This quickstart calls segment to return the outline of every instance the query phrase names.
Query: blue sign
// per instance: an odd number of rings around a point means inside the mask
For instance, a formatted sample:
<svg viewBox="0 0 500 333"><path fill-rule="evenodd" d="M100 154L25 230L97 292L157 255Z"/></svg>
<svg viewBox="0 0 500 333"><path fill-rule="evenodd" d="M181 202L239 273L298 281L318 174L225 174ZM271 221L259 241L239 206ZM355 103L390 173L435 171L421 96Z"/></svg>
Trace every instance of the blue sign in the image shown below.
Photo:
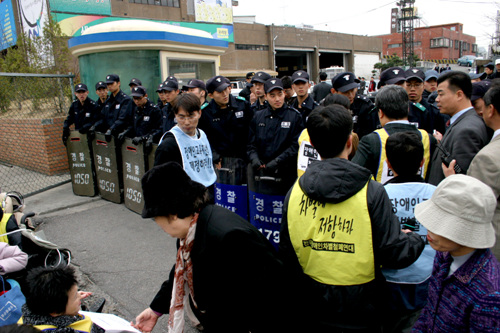
<svg viewBox="0 0 500 333"><path fill-rule="evenodd" d="M279 244L281 223L283 211L283 207L285 196L279 195L268 195L249 191L249 201L250 221L275 247L277 249Z"/></svg>
<svg viewBox="0 0 500 333"><path fill-rule="evenodd" d="M246 220L248 220L248 194L247 186L235 185L231 185L219 183L215 183L215 204L222 207L226 208L237 214Z"/></svg>
<svg viewBox="0 0 500 333"><path fill-rule="evenodd" d="M0 50L3 50L15 45L16 45L17 41L17 34L15 25L14 14L11 0L7 0L0 3Z"/></svg>

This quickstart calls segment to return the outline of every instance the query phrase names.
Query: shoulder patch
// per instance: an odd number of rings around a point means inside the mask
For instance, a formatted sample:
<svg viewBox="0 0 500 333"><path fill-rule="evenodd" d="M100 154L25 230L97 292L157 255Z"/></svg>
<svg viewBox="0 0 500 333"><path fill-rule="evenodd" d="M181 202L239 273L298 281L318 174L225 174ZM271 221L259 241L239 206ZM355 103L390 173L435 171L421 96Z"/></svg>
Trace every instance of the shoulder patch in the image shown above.
<svg viewBox="0 0 500 333"><path fill-rule="evenodd" d="M202 110L207 106L210 104L207 102L205 102L201 107L200 109Z"/></svg>
<svg viewBox="0 0 500 333"><path fill-rule="evenodd" d="M301 113L296 109L290 106L288 106L289 109L296 112L297 114L301 115Z"/></svg>
<svg viewBox="0 0 500 333"><path fill-rule="evenodd" d="M426 111L426 109L422 104L418 103L413 103L413 105L414 105L419 109L422 111Z"/></svg>
<svg viewBox="0 0 500 333"><path fill-rule="evenodd" d="M236 96L236 99L244 101L246 101L246 99L245 98L240 96Z"/></svg>

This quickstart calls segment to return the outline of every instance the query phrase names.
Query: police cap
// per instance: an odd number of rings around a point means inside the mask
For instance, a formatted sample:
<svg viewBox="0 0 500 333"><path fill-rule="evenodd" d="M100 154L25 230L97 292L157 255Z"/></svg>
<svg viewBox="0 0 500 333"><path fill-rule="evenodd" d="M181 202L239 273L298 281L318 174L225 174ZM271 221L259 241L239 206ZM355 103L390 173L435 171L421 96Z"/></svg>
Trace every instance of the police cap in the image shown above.
<svg viewBox="0 0 500 333"><path fill-rule="evenodd" d="M406 81L405 72L401 67L392 67L383 71L380 76L380 83L379 81L380 86L395 84L402 81Z"/></svg>
<svg viewBox="0 0 500 333"><path fill-rule="evenodd" d="M300 81L308 83L309 81L309 75L306 71L300 70L296 71L295 71L292 76L292 83L294 84L298 81Z"/></svg>
<svg viewBox="0 0 500 333"><path fill-rule="evenodd" d="M75 92L83 92L81 91L85 92L89 90L88 89L86 85L82 83L78 83L80 84L75 85Z"/></svg>
<svg viewBox="0 0 500 333"><path fill-rule="evenodd" d="M129 94L133 97L142 97L146 95L146 89L142 86L136 86L131 89L131 94Z"/></svg>
<svg viewBox="0 0 500 333"><path fill-rule="evenodd" d="M260 72L255 73L251 81L251 83L259 82L261 83L265 83L268 79L272 78L271 77L268 73L260 71Z"/></svg>
<svg viewBox="0 0 500 333"><path fill-rule="evenodd" d="M106 76L106 84L111 84L115 82L120 82L120 79L118 75L116 74L110 74Z"/></svg>
<svg viewBox="0 0 500 333"><path fill-rule="evenodd" d="M480 81L478 82L474 82L472 85L472 90L471 101L473 102L480 98L483 98L486 93L491 86L491 81Z"/></svg>
<svg viewBox="0 0 500 333"><path fill-rule="evenodd" d="M251 79L255 74L255 72L248 72L246 75L246 79Z"/></svg>
<svg viewBox="0 0 500 333"><path fill-rule="evenodd" d="M222 76L216 76L209 79L206 84L206 88L208 92L209 93L213 93L214 91L221 92L231 85L225 80L227 79Z"/></svg>
<svg viewBox="0 0 500 333"><path fill-rule="evenodd" d="M132 78L129 84L129 86L134 86L132 85L138 86L142 86L142 82L138 79L136 78Z"/></svg>
<svg viewBox="0 0 500 333"><path fill-rule="evenodd" d="M264 85L264 89L266 93L270 93L272 90L277 89L283 90L283 84L280 78L271 78L267 80Z"/></svg>
<svg viewBox="0 0 500 333"><path fill-rule="evenodd" d="M164 82L169 81L173 81L177 83L178 83L178 81L176 77L172 76L168 76L165 80Z"/></svg>
<svg viewBox="0 0 500 333"><path fill-rule="evenodd" d="M359 82L360 82L352 72L344 72L336 75L332 80L332 87L337 91L342 92L346 92L352 89L359 87Z"/></svg>
<svg viewBox="0 0 500 333"><path fill-rule="evenodd" d="M171 91L178 90L178 88L179 90L177 81L170 80L166 80L168 81L163 82L163 87L162 91L163 90Z"/></svg>
<svg viewBox="0 0 500 333"><path fill-rule="evenodd" d="M188 84L183 86L185 88L199 88L203 90L207 90L206 87L205 83L201 80L197 79L193 79L189 81Z"/></svg>
<svg viewBox="0 0 500 333"><path fill-rule="evenodd" d="M473 80L477 79L484 80L487 76L488 75L484 72L480 73L469 73L470 79Z"/></svg>
<svg viewBox="0 0 500 333"><path fill-rule="evenodd" d="M427 70L425 73L425 82L426 82L433 78L437 80L439 76L439 73L437 71L433 70Z"/></svg>
<svg viewBox="0 0 500 333"><path fill-rule="evenodd" d="M415 68L411 68L405 71L405 75L406 81L410 80L411 79L416 79L422 82L426 81L425 80L425 74L422 70Z"/></svg>
<svg viewBox="0 0 500 333"><path fill-rule="evenodd" d="M97 90L101 89L102 88L107 88L107 86L105 82L104 81L100 81L96 83L95 88Z"/></svg>

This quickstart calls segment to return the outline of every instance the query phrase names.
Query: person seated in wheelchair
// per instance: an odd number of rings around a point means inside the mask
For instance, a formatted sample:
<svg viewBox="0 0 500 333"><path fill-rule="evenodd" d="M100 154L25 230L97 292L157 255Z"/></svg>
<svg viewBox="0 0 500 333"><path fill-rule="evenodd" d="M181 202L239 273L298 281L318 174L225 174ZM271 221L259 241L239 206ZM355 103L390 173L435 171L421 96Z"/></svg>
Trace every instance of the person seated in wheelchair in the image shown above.
<svg viewBox="0 0 500 333"><path fill-rule="evenodd" d="M14 214L3 210L5 209L2 207L0 210L0 242L6 243L13 246L19 246L22 250L22 240L20 232L11 233L11 232L19 229L18 223Z"/></svg>
<svg viewBox="0 0 500 333"><path fill-rule="evenodd" d="M104 333L103 329L93 323L90 318L79 313L81 305L81 300L91 295L91 292L78 291L78 287L74 269L69 266L60 267L38 267L29 271L26 279L29 289L25 294L26 298L26 303L22 308L22 316L18 323L32 325L36 328L42 331L61 332L68 332L68 328L81 332L92 333Z"/></svg>

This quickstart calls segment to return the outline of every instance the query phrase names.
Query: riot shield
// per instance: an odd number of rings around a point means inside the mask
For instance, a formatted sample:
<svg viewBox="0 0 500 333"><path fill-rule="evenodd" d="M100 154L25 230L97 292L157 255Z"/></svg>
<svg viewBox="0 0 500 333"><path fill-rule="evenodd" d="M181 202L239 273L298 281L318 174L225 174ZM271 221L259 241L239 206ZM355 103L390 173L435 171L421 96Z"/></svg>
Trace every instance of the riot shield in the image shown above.
<svg viewBox="0 0 500 333"><path fill-rule="evenodd" d="M282 179L267 175L262 170L254 171L250 164L248 167L248 183L249 215L249 220L271 243L277 250L279 243L279 238L284 201L287 191L282 183Z"/></svg>
<svg viewBox="0 0 500 333"><path fill-rule="evenodd" d="M96 174L100 197L106 200L117 203L121 203L123 198L123 189L121 181L121 166L119 156L119 152L116 149L114 136L110 142L106 142L104 134L100 133L96 133L93 142L93 147L94 163L96 170Z"/></svg>
<svg viewBox="0 0 500 333"><path fill-rule="evenodd" d="M69 166L72 182L72 187L75 195L94 197L97 194L92 155L86 134L80 134L79 131L71 131L70 135L67 141L67 150Z"/></svg>
<svg viewBox="0 0 500 333"><path fill-rule="evenodd" d="M123 171L124 199L125 206L129 209L137 213L141 214L143 209L144 203L142 193L141 179L144 174L146 169L143 143L136 145L132 143L132 139L126 137L121 147L121 151Z"/></svg>
<svg viewBox="0 0 500 333"><path fill-rule="evenodd" d="M156 149L158 148L158 144L154 143L153 142L151 150L148 154L147 152L147 163L148 161L147 167L147 171L148 171L154 167L155 155Z"/></svg>
<svg viewBox="0 0 500 333"><path fill-rule="evenodd" d="M234 212L245 219L248 219L248 190L246 185L247 181L247 165L244 160L237 158L222 157L221 168L214 168L217 175L217 180L215 184L215 204L228 209Z"/></svg>

